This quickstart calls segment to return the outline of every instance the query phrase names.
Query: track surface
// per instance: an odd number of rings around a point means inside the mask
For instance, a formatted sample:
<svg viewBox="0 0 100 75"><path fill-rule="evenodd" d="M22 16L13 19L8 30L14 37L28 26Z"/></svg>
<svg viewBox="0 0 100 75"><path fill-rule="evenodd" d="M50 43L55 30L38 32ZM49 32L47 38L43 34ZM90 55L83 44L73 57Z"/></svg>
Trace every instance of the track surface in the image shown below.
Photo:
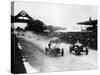
<svg viewBox="0 0 100 75"><path fill-rule="evenodd" d="M97 51L89 49L89 54L87 55L76 56L72 54L69 53L69 48L70 44L68 44L62 43L61 46L62 47L64 48L64 56L55 56L57 57L48 55L45 54L45 48L47 45L49 40L46 40L38 36L39 38L39 39L34 35L33 37L33 34L30 38L30 36L26 37L28 36L24 37L19 37L19 41L23 49L22 51L23 57L23 59L27 60L24 63L26 67L28 73L39 72L43 72L58 71L73 70L82 70L97 69Z"/></svg>

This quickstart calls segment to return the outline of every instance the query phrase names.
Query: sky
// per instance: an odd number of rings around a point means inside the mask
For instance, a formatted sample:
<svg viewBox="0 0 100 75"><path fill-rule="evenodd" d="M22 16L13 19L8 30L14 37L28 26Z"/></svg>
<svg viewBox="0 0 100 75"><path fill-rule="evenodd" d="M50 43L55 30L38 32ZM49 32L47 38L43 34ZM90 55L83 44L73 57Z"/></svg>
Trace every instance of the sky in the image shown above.
<svg viewBox="0 0 100 75"><path fill-rule="evenodd" d="M77 25L77 22L81 22L89 20L89 16L90 17L93 19L97 19L98 17L98 11L97 6L81 5L77 5L61 4L57 4L47 3L29 2L19 1L15 1L14 4L14 15L17 15L21 10L25 10L33 19L38 19L42 21L47 25L51 25L55 26L64 27L66 28L66 31L80 31L82 27L83 28L85 27L83 26ZM24 27L24 25L27 25L25 24L18 24L20 23L14 25L20 25Z"/></svg>

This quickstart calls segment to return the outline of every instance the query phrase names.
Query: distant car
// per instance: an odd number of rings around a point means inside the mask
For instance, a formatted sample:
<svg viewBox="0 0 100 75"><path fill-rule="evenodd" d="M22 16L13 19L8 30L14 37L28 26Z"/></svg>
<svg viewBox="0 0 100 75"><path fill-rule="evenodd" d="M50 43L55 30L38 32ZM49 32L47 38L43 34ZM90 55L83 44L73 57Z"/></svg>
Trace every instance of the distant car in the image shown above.
<svg viewBox="0 0 100 75"><path fill-rule="evenodd" d="M73 45L71 46L70 47L70 53L72 53L76 55L80 55L84 54L88 55L88 48L83 46Z"/></svg>
<svg viewBox="0 0 100 75"><path fill-rule="evenodd" d="M50 48L49 46L45 48L46 55L57 55L64 56L64 49L59 47L58 44L58 43L53 42L52 41L51 46Z"/></svg>

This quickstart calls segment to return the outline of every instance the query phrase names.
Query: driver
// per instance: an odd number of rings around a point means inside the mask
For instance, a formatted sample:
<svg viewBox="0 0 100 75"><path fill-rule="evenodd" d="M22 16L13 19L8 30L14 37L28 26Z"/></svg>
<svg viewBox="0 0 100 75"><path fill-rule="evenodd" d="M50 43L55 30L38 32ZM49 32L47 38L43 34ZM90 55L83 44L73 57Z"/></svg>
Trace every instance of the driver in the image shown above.
<svg viewBox="0 0 100 75"><path fill-rule="evenodd" d="M55 48L59 48L59 45L56 43L50 43L49 42L48 47L53 50Z"/></svg>
<svg viewBox="0 0 100 75"><path fill-rule="evenodd" d="M83 46L79 41L78 39L77 42L73 45L82 46Z"/></svg>

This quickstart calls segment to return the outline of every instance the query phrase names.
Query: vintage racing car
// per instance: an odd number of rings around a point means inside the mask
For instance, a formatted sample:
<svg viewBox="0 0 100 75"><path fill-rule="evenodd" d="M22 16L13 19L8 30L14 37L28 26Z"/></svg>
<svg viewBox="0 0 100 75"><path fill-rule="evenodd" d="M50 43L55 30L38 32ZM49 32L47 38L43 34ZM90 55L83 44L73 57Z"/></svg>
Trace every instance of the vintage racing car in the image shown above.
<svg viewBox="0 0 100 75"><path fill-rule="evenodd" d="M83 46L73 45L71 46L70 47L70 51L69 49L70 53L72 53L76 55L80 55L84 54L88 55L88 48Z"/></svg>
<svg viewBox="0 0 100 75"><path fill-rule="evenodd" d="M45 48L46 55L57 55L64 56L64 49L59 47L59 43L54 42L50 43L52 45Z"/></svg>

